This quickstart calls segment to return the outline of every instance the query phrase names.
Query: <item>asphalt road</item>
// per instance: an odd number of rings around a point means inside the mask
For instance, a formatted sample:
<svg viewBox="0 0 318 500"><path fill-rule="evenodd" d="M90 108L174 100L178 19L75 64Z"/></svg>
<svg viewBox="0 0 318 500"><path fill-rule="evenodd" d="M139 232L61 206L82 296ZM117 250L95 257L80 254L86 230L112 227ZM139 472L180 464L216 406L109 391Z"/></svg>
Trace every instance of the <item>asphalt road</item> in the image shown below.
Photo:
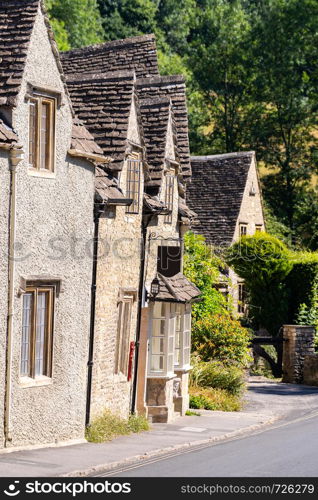
<svg viewBox="0 0 318 500"><path fill-rule="evenodd" d="M269 429L250 436L238 438L195 451L184 453L168 458L155 460L142 466L137 466L113 473L104 474L113 477L307 477L318 477L318 412L312 412L306 415L302 415L300 410L298 417L295 413L289 420L284 421Z"/></svg>

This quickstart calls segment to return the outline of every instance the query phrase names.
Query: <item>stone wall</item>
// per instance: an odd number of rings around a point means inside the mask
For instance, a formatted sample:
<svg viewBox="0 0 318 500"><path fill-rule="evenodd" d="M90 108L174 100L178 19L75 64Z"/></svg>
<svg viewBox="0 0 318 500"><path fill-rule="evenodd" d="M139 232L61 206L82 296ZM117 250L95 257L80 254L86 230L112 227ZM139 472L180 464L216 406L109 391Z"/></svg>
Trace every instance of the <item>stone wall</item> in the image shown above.
<svg viewBox="0 0 318 500"><path fill-rule="evenodd" d="M307 362L308 355L314 355L314 344L315 328L311 326L306 326L284 325L283 330L283 337L284 341L283 348L283 382L290 383L304 383L304 363Z"/></svg>
<svg viewBox="0 0 318 500"><path fill-rule="evenodd" d="M309 354L304 356L304 361L303 382L304 384L309 385L318 386L318 354Z"/></svg>

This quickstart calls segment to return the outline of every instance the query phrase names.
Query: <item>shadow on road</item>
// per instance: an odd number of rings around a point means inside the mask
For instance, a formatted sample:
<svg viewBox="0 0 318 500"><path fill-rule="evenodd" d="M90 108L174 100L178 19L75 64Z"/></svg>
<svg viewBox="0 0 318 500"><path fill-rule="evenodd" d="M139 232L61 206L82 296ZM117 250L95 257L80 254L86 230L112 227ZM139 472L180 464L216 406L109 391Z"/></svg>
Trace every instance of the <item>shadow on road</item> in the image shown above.
<svg viewBox="0 0 318 500"><path fill-rule="evenodd" d="M307 386L303 385L292 384L280 383L268 383L253 381L251 385L249 385L248 390L250 393L263 394L285 396L291 396L312 395L318 395L318 387Z"/></svg>

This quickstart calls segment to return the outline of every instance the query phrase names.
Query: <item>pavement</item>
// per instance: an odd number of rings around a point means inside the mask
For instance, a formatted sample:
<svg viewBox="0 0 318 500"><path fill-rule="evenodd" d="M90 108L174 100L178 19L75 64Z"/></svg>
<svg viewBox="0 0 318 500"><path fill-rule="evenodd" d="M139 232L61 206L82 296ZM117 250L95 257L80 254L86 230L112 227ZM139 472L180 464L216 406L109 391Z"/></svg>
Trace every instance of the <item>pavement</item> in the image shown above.
<svg viewBox="0 0 318 500"><path fill-rule="evenodd" d="M120 437L110 442L99 444L87 443L61 447L54 447L4 453L0 453L0 477L24 477L93 476L105 471L117 470L128 465L139 464L152 458L189 450L205 445L228 440L237 436L249 435L258 430L268 427L281 420L294 418L318 409L318 388L289 384L283 384L258 377L251 377L244 409L240 412L217 412L200 410L201 416L191 416L179 417L170 424L152 424L151 431Z"/></svg>

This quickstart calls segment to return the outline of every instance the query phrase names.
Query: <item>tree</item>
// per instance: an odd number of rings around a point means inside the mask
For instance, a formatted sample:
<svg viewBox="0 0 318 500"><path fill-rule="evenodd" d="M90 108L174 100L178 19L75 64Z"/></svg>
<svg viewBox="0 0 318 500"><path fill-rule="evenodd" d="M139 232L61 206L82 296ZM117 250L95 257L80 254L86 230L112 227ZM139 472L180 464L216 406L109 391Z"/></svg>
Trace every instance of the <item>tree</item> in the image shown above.
<svg viewBox="0 0 318 500"><path fill-rule="evenodd" d="M241 149L247 142L247 135L250 124L252 109L250 105L251 99L251 86L253 79L253 75L250 62L251 54L249 41L250 25L248 17L239 0L235 0L231 2L224 0L204 0L198 4L196 14L196 22L190 34L190 42L188 56L188 63L192 70L195 82L194 87L201 97L202 104L198 110L199 116L201 112L201 106L205 108L202 121L197 123L199 135L205 135L204 150L196 151L202 153L212 153L231 152Z"/></svg>
<svg viewBox="0 0 318 500"><path fill-rule="evenodd" d="M295 237L299 234L296 227L299 202L311 186L312 175L318 171L317 146L318 74L318 3L314 0L261 0L253 2L251 40L253 44L253 55L255 74L253 89L253 96L257 110L254 121L251 125L251 144L256 146L259 159L263 160L268 169L272 171L264 179L264 193L274 213L279 219L290 227Z"/></svg>
<svg viewBox="0 0 318 500"><path fill-rule="evenodd" d="M155 16L157 9L157 2L152 0L98 0L98 3L103 20L104 34L105 40L114 40L154 32L155 28Z"/></svg>
<svg viewBox="0 0 318 500"><path fill-rule="evenodd" d="M85 46L102 42L104 38L103 35L102 21L96 0L45 0L45 2L59 48L61 51Z"/></svg>

